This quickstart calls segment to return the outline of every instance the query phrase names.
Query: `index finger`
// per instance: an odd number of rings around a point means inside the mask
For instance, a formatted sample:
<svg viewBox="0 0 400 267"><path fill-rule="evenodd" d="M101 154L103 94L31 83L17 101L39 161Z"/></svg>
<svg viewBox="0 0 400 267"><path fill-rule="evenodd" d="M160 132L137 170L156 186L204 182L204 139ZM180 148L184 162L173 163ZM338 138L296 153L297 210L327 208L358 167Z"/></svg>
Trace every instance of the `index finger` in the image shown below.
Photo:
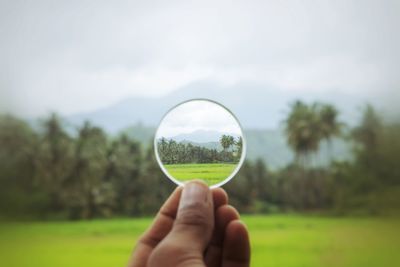
<svg viewBox="0 0 400 267"><path fill-rule="evenodd" d="M159 242L165 238L172 228L173 223L175 219L177 211L182 190L182 187L177 187L173 192L160 209L154 220L152 224L139 240L135 249L132 257L130 263L127 265L131 267L141 266L145 266L149 255Z"/></svg>

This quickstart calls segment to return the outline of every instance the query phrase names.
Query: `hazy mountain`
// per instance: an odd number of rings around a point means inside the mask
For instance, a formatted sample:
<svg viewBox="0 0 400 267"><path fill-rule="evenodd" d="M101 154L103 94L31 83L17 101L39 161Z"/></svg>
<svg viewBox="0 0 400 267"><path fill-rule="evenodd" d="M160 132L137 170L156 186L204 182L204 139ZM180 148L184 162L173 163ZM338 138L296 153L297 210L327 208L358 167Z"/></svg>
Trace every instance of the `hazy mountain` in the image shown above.
<svg viewBox="0 0 400 267"><path fill-rule="evenodd" d="M235 134L215 131L205 130L197 130L190 133L180 134L169 138L167 139L172 139L178 142L186 141L194 143L202 143L215 142L219 142L221 136L225 134L226 135L230 135L234 137L234 138L238 138L239 136Z"/></svg>
<svg viewBox="0 0 400 267"><path fill-rule="evenodd" d="M150 144L154 141L153 140L155 134L156 128L150 126L146 126L141 123L136 123L136 124L129 127L121 131L120 134L126 134L131 137L140 142L144 145L146 146Z"/></svg>
<svg viewBox="0 0 400 267"><path fill-rule="evenodd" d="M194 146L198 146L203 147L209 149L215 149L219 151L221 151L223 149L219 142L205 142L201 143L188 141L185 140L180 142L181 143L187 144L189 143L193 145Z"/></svg>
<svg viewBox="0 0 400 267"><path fill-rule="evenodd" d="M289 104L298 98L307 101L313 101L317 100L332 103L340 110L341 114L340 118L345 122L350 123L354 123L359 116L359 108L368 100L361 96L335 92L312 93L304 94L300 92L296 93L291 92L277 88L268 87L255 84L248 84L244 83L231 86L223 86L210 82L199 82L190 84L167 95L160 97L138 97L128 98L108 107L90 112L76 114L66 118L74 124L80 124L87 120L106 129L108 132L115 133L120 130L140 122L146 125L158 125L163 115L173 106L185 100L196 98L208 98L220 102L230 109L238 118L244 128L278 129L289 110Z"/></svg>
<svg viewBox="0 0 400 267"><path fill-rule="evenodd" d="M235 139L239 138L239 135L232 133L215 131L205 130L197 130L190 133L181 134L174 136L170 137L166 137L167 140L171 139L179 143L189 144L189 143L195 146L206 147L204 148L212 149L223 150L219 140L222 135L232 135ZM132 132L130 135L135 138L136 134Z"/></svg>
<svg viewBox="0 0 400 267"><path fill-rule="evenodd" d="M267 164L269 168L274 169L285 166L293 160L293 154L289 147L287 146L285 136L281 130L272 130L250 129L245 131L245 136L247 144L247 153L246 158L252 160L259 158L263 159ZM131 137L141 141L146 146L152 144L156 128L154 127L147 127L139 124L122 131ZM351 154L350 152L351 146L342 140L337 139L333 141L332 157L336 159L349 159ZM316 164L323 165L329 162L331 156L326 144L322 142L320 151L315 158ZM219 142L203 142L199 143L181 140L181 142L189 142L195 145L203 146L209 148L215 148L220 149ZM145 132L148 134L146 138Z"/></svg>
<svg viewBox="0 0 400 267"><path fill-rule="evenodd" d="M248 146L247 153L247 158L254 159L259 157L264 159L271 168L277 168L285 165L293 159L293 154L286 144L285 136L280 130L282 123L289 111L289 104L295 100L300 99L308 102L315 101L327 102L335 105L340 111L340 120L349 124L354 124L360 116L360 107L367 102L374 102L359 95L334 92L316 92L305 95L301 92L296 93L271 87L243 83L232 86L223 86L210 82L197 82L186 86L165 96L152 98L139 97L129 98L105 108L86 113L75 114L66 119L74 125L80 125L87 119L94 124L103 127L108 133L115 134L122 131L126 133L145 144L150 144L153 140L156 125L158 125L163 115L173 106L185 100L196 98L208 98L219 102L229 108L238 118L244 128ZM349 158L349 145L340 140L334 140L333 152L334 158ZM321 150L316 159L320 164L326 163L330 157L325 144L321 145ZM218 140L210 134L210 139L191 139L187 136L176 136L180 140L191 140L192 142L205 143ZM201 134L203 138L208 135ZM153 125L151 127L143 125Z"/></svg>
<svg viewBox="0 0 400 267"><path fill-rule="evenodd" d="M274 169L285 166L293 160L294 156L292 150L288 147L284 133L280 130L255 130L247 130L245 133L247 144L247 159L263 158L270 168ZM331 158L338 160L351 159L351 144L341 139L332 139L332 151L330 151L326 142L321 143L319 152L315 156L313 159L315 165L325 165L329 163Z"/></svg>

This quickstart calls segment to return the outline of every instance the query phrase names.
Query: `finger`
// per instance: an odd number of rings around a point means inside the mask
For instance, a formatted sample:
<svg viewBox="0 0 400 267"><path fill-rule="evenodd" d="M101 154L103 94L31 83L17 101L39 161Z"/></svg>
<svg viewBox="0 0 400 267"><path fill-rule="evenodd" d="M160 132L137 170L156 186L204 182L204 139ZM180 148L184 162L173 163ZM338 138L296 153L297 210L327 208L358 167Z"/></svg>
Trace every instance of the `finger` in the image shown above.
<svg viewBox="0 0 400 267"><path fill-rule="evenodd" d="M248 267L250 264L250 245L248 232L246 226L242 222L238 220L234 220L229 223L226 229L223 247L222 267Z"/></svg>
<svg viewBox="0 0 400 267"><path fill-rule="evenodd" d="M152 251L163 238L168 234L172 227L177 211L182 190L182 187L178 187L171 195L169 198L161 208L150 228L146 232L138 242L138 244L134 252L131 262L128 266L144 266L149 256ZM225 191L221 188L217 188L212 190L213 200L216 207L222 206L228 202L228 197ZM133 259L135 260L135 264L133 264Z"/></svg>
<svg viewBox="0 0 400 267"><path fill-rule="evenodd" d="M225 231L227 226L231 221L239 219L239 214L234 207L227 205L223 205L216 211L216 215L214 232L208 248L205 255L205 262L208 267L221 266L222 250Z"/></svg>
<svg viewBox="0 0 400 267"><path fill-rule="evenodd" d="M186 184L183 189L175 221L172 229L168 235L157 247L153 252L149 259L149 266L160 266L160 262L164 266L197 266L203 264L203 255L206 247L210 240L214 225L214 218L213 199L211 191L205 183L200 181L193 181Z"/></svg>
<svg viewBox="0 0 400 267"><path fill-rule="evenodd" d="M228 196L224 189L220 188L216 188L211 190L213 196L214 208L216 210L221 206L226 205L228 202Z"/></svg>
<svg viewBox="0 0 400 267"><path fill-rule="evenodd" d="M148 258L152 251L157 245L169 233L172 228L174 220L176 216L177 211L182 190L182 187L177 187L171 195L166 201L160 209L154 220L152 224L139 240L135 249L133 255L129 264L128 263L128 267L145 266Z"/></svg>
<svg viewBox="0 0 400 267"><path fill-rule="evenodd" d="M208 186L203 181L193 181L185 184L180 201L175 222L172 230L171 235L178 235L180 236L189 243L193 243L195 246L204 250L210 239L214 225L214 220L213 199L212 194Z"/></svg>

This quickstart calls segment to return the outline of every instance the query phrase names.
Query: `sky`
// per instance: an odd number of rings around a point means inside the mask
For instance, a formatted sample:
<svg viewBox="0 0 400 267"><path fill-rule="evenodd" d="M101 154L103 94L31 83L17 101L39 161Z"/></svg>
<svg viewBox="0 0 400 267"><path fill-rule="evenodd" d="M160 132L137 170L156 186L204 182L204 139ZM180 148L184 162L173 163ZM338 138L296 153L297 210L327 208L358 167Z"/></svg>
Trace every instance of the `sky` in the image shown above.
<svg viewBox="0 0 400 267"><path fill-rule="evenodd" d="M52 110L67 115L104 108L128 97L156 97L163 96L196 81L212 81L227 87L244 82L262 84L268 87L304 94L317 91L325 92L335 90L385 98L392 105L396 105L399 98L400 70L400 1L365 0L311 1L129 1L20 1L0 0L0 112L10 112L22 116L42 116Z"/></svg>
<svg viewBox="0 0 400 267"><path fill-rule="evenodd" d="M198 131L209 131L222 133L226 134L227 133L237 136L242 136L242 132L239 124L235 117L224 107L216 103L204 100L193 100L177 105L179 106L174 107L165 115L160 124L156 133L156 138L166 137L167 138L174 137L183 134L189 134Z"/></svg>

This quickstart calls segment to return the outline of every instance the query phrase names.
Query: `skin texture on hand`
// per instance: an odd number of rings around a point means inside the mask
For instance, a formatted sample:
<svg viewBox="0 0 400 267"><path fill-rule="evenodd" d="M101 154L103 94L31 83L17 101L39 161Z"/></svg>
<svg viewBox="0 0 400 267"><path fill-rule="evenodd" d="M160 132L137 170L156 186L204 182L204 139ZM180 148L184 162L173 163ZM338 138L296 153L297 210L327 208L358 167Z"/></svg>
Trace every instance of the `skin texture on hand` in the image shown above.
<svg viewBox="0 0 400 267"><path fill-rule="evenodd" d="M199 181L192 181L175 190L161 208L150 227L139 240L129 263L127 267L237 267L248 267L250 263L250 248L248 232L244 224L239 221L239 214L232 206L228 205L228 197L225 191L220 188L210 190L207 185Z"/></svg>

